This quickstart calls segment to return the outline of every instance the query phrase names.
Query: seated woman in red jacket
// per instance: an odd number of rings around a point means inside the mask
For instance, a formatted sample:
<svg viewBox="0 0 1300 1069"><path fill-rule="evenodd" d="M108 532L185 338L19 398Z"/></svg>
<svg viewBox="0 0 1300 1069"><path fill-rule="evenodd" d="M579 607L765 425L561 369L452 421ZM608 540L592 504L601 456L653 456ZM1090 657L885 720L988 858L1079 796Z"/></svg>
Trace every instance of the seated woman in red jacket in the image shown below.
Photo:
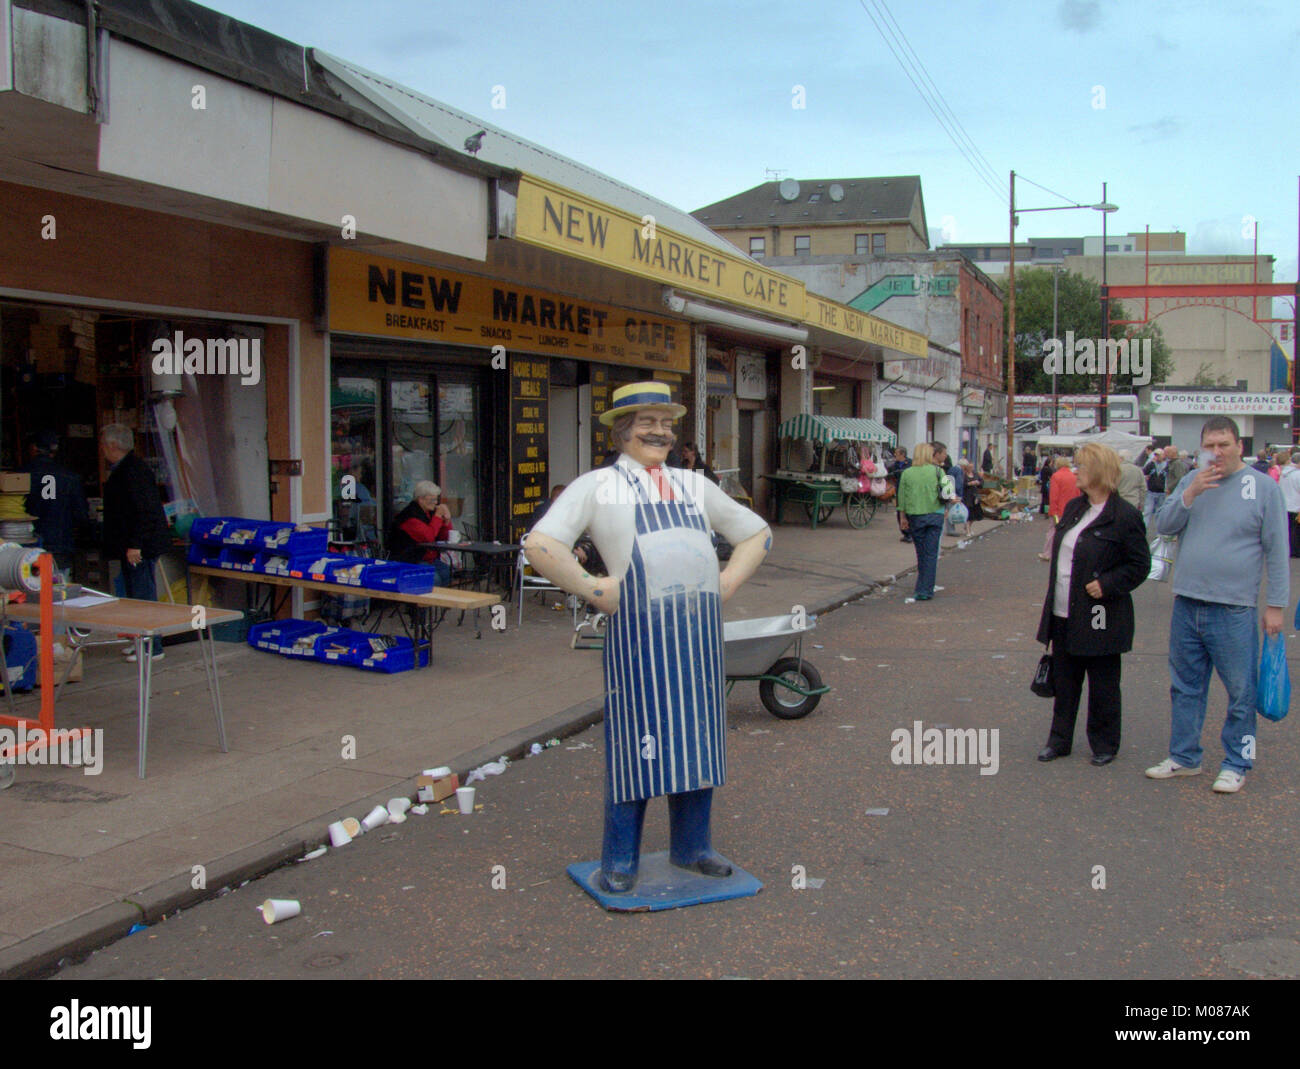
<svg viewBox="0 0 1300 1069"><path fill-rule="evenodd" d="M432 564L438 569L439 585L444 585L450 580L451 566L440 558L439 552L427 544L446 540L452 530L450 509L440 502L440 486L426 479L415 484L412 501L396 516L390 536L388 559L395 562Z"/></svg>

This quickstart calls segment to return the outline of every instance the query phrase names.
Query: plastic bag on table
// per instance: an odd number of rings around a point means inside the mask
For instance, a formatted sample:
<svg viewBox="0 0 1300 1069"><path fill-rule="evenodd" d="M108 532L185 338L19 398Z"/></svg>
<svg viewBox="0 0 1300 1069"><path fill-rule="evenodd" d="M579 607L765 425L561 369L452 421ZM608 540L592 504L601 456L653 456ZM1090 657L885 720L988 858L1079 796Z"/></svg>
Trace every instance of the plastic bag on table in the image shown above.
<svg viewBox="0 0 1300 1069"><path fill-rule="evenodd" d="M1283 637L1279 635L1265 636L1259 671L1257 698L1257 708L1260 715L1271 721L1280 721L1286 717L1289 709L1291 690Z"/></svg>

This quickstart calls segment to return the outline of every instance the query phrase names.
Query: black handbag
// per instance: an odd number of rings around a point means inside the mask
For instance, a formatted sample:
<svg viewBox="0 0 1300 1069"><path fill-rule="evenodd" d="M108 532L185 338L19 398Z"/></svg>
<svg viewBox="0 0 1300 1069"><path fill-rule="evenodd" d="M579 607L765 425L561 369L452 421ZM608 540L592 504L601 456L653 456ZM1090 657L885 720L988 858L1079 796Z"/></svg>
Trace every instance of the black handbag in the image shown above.
<svg viewBox="0 0 1300 1069"><path fill-rule="evenodd" d="M1038 696L1046 698L1054 698L1055 694L1052 676L1052 658L1050 653L1042 655L1031 684L1031 691Z"/></svg>

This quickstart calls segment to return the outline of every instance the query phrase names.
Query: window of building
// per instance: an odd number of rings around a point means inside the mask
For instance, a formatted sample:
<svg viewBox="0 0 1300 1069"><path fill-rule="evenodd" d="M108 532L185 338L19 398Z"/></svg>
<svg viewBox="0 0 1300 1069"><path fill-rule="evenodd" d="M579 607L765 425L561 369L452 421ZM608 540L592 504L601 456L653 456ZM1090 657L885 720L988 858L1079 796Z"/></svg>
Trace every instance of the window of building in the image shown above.
<svg viewBox="0 0 1300 1069"><path fill-rule="evenodd" d="M816 192L811 194L808 200L808 204L817 203L821 198L821 192Z"/></svg>
<svg viewBox="0 0 1300 1069"><path fill-rule="evenodd" d="M864 256L869 253L869 248L870 234L855 234L855 255Z"/></svg>
<svg viewBox="0 0 1300 1069"><path fill-rule="evenodd" d="M810 235L798 235L794 237L794 255L806 255L810 254L811 248L811 239Z"/></svg>
<svg viewBox="0 0 1300 1069"><path fill-rule="evenodd" d="M872 243L872 255L885 255L885 234L881 233L875 233L871 235Z"/></svg>
<svg viewBox="0 0 1300 1069"><path fill-rule="evenodd" d="M1107 244L1105 247L1105 253L1115 253L1119 251L1119 247L1118 244Z"/></svg>
<svg viewBox="0 0 1300 1069"><path fill-rule="evenodd" d="M758 259L764 258L765 252L765 237L751 237L749 240L749 253L751 257Z"/></svg>

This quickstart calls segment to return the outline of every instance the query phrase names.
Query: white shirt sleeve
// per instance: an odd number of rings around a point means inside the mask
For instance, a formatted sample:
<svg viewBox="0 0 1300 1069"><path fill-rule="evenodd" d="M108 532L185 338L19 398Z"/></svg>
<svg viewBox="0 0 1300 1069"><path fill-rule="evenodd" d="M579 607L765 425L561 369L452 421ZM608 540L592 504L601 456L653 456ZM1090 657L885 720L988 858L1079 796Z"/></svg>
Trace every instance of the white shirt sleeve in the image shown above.
<svg viewBox="0 0 1300 1069"><path fill-rule="evenodd" d="M551 503L543 517L537 522L533 530L559 541L570 548L590 525L594 514L597 485L596 472L590 472L580 477L568 486L555 501Z"/></svg>
<svg viewBox="0 0 1300 1069"><path fill-rule="evenodd" d="M767 522L759 515L733 499L700 472L681 470L674 473L681 477L683 485L704 512L709 525L734 545L739 543L759 532L768 526Z"/></svg>

